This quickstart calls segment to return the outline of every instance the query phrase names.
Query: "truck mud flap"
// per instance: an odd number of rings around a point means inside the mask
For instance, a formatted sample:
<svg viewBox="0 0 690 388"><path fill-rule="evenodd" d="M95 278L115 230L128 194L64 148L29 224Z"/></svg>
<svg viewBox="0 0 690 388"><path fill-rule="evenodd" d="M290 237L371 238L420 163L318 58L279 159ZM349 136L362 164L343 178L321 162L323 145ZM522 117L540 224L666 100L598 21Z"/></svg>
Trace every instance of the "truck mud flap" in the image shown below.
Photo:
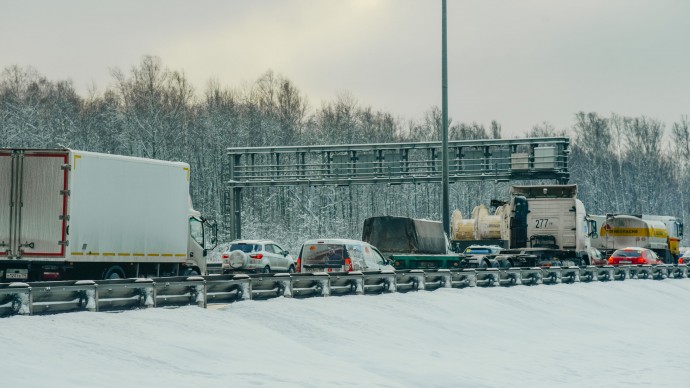
<svg viewBox="0 0 690 388"><path fill-rule="evenodd" d="M30 314L30 296L31 288L27 283L13 282L15 283L4 284L0 284L0 317L6 317L16 315L26 315Z"/></svg>
<svg viewBox="0 0 690 388"><path fill-rule="evenodd" d="M630 277L629 270L629 266L617 266L613 268L613 279L618 281L622 281Z"/></svg>
<svg viewBox="0 0 690 388"><path fill-rule="evenodd" d="M29 283L31 289L29 302L32 315L37 315L81 311L96 311L96 298L97 286L95 282L91 281L58 281L52 282Z"/></svg>
<svg viewBox="0 0 690 388"><path fill-rule="evenodd" d="M363 272L363 292L366 294L375 294L396 292L396 276L394 271L390 270Z"/></svg>
<svg viewBox="0 0 690 388"><path fill-rule="evenodd" d="M477 278L476 275L476 271L473 269L464 269L462 270L451 270L451 287L456 288L475 287Z"/></svg>
<svg viewBox="0 0 690 388"><path fill-rule="evenodd" d="M579 281L582 282L591 282L597 280L597 267L592 265L587 265L589 266L580 267L579 277Z"/></svg>
<svg viewBox="0 0 690 388"><path fill-rule="evenodd" d="M168 307L194 305L201 307L206 307L206 296L205 279L200 276L191 276L189 277L154 278L154 298L156 307Z"/></svg>
<svg viewBox="0 0 690 388"><path fill-rule="evenodd" d="M352 271L354 272L333 273L329 274L329 278L330 292L331 296L346 295L359 295L363 294L363 281L364 279L362 271Z"/></svg>
<svg viewBox="0 0 690 388"><path fill-rule="evenodd" d="M434 271L425 271L424 275L425 277L424 282L425 290L432 291L441 288L451 288L451 274L449 269L439 269Z"/></svg>
<svg viewBox="0 0 690 388"><path fill-rule="evenodd" d="M499 269L495 268L489 268L476 271L476 286L481 287L491 287L499 284Z"/></svg>
<svg viewBox="0 0 690 388"><path fill-rule="evenodd" d="M425 289L425 275L424 271L420 270L408 270L404 271L396 271L396 287L398 292L403 292L423 290Z"/></svg>
<svg viewBox="0 0 690 388"><path fill-rule="evenodd" d="M535 267L531 268L525 268L521 269L521 284L526 285L535 285L539 284L542 279L542 269L539 267Z"/></svg>
<svg viewBox="0 0 690 388"><path fill-rule="evenodd" d="M677 279L681 279L686 277L688 276L688 272L687 265L683 264L679 264L674 266L671 268L671 273L670 277Z"/></svg>
<svg viewBox="0 0 690 388"><path fill-rule="evenodd" d="M236 274L234 275L215 275L205 276L206 284L206 293L207 303L229 303L251 299L250 278L247 274Z"/></svg>
<svg viewBox="0 0 690 388"><path fill-rule="evenodd" d="M598 281L610 281L614 279L614 267L609 265L603 265L605 266L596 267L596 276Z"/></svg>
<svg viewBox="0 0 690 388"><path fill-rule="evenodd" d="M269 299L283 296L290 297L292 296L292 283L290 274L284 273L278 273L276 274L261 274L249 275L250 281L250 298L253 300Z"/></svg>
<svg viewBox="0 0 690 388"><path fill-rule="evenodd" d="M561 267L557 266L552 267L544 268L542 270L542 283L544 284L551 285L560 283L562 279L562 272Z"/></svg>
<svg viewBox="0 0 690 388"><path fill-rule="evenodd" d="M561 267L561 283L573 283L579 281L580 267L576 266L569 266L565 267Z"/></svg>
<svg viewBox="0 0 690 388"><path fill-rule="evenodd" d="M128 279L108 280L98 281L96 297L94 302L96 311L111 311L128 310L132 309L154 307L154 281L151 279L145 279Z"/></svg>
<svg viewBox="0 0 690 388"><path fill-rule="evenodd" d="M519 268L509 268L507 269L499 270L499 285L504 286L508 286L519 285L521 276Z"/></svg>
<svg viewBox="0 0 690 388"><path fill-rule="evenodd" d="M312 273L291 274L292 297L298 298L320 296L330 296L330 280L328 274L324 272L316 272Z"/></svg>

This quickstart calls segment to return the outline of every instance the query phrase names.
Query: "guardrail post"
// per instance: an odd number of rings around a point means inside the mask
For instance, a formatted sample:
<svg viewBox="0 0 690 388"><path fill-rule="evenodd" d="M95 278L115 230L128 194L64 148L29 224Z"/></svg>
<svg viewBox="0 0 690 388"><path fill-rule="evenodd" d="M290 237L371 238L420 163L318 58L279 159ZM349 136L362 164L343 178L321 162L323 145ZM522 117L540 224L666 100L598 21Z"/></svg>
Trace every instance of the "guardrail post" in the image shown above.
<svg viewBox="0 0 690 388"><path fill-rule="evenodd" d="M206 308L207 305L206 300L206 286L205 288L206 281L203 277L199 276L190 276L185 280L191 282L197 282L201 281L201 284L197 284L191 287L190 288L190 303L196 303L199 307Z"/></svg>
<svg viewBox="0 0 690 388"><path fill-rule="evenodd" d="M274 275L274 279L275 278L280 290L283 297L290 298L292 297L292 284L291 277L289 273L279 273Z"/></svg>
<svg viewBox="0 0 690 388"><path fill-rule="evenodd" d="M88 288L84 290L79 291L80 304L82 304L86 310L93 312L98 312L98 285L94 281L90 280L83 280L75 282L75 286L93 286L93 288Z"/></svg>
<svg viewBox="0 0 690 388"><path fill-rule="evenodd" d="M29 315L31 312L31 287L29 284L20 282L14 282L7 285L0 284L0 316L23 315Z"/></svg>

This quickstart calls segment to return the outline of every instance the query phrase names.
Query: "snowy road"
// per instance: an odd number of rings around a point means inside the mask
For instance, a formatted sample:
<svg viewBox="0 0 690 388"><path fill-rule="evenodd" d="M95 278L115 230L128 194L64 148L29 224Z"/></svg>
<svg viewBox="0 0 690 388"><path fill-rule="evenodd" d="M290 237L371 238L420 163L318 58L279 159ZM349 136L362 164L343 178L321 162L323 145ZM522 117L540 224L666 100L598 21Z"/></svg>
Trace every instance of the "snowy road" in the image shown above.
<svg viewBox="0 0 690 388"><path fill-rule="evenodd" d="M240 302L221 309L180 308L111 313L77 313L39 317L14 317L0 320L0 346L4 354L0 369L4 387L43 387L48 386L107 387L274 386L317 387L336 386L435 387L570 386L574 387L649 386L687 387L690 376L690 279L660 281L632 280L618 282L529 287L452 289L402 294Z"/></svg>

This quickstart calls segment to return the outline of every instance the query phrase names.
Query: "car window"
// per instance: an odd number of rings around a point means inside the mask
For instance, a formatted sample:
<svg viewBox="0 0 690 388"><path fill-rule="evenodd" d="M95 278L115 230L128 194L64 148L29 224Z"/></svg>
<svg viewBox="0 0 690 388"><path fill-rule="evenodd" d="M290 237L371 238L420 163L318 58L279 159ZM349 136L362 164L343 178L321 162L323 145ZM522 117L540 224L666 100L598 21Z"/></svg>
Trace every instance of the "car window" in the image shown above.
<svg viewBox="0 0 690 388"><path fill-rule="evenodd" d="M364 250L361 244L347 244L346 247L350 257L353 261L362 262L365 260L364 255Z"/></svg>
<svg viewBox="0 0 690 388"><path fill-rule="evenodd" d="M231 244L229 251L232 251L239 250L243 252L248 253L256 252L260 249L259 245L255 244L241 243L234 243L236 244Z"/></svg>
<svg viewBox="0 0 690 388"><path fill-rule="evenodd" d="M380 265L384 265L386 264L386 260L384 258L382 254L375 249L371 249L371 253L372 257L376 263Z"/></svg>
<svg viewBox="0 0 690 388"><path fill-rule="evenodd" d="M274 253L282 255L283 251L284 250L277 245L273 244L271 245Z"/></svg>
<svg viewBox="0 0 690 388"><path fill-rule="evenodd" d="M302 261L303 265L315 265L340 266L344 264L344 259L348 252L343 244L331 244L318 243L314 244L306 244L302 250Z"/></svg>

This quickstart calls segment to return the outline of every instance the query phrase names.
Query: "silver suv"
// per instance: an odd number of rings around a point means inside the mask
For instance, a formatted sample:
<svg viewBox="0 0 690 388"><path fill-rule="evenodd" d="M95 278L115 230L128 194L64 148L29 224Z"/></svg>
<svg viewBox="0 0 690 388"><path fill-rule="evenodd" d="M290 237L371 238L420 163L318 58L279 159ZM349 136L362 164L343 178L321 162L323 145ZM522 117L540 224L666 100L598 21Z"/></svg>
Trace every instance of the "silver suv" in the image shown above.
<svg viewBox="0 0 690 388"><path fill-rule="evenodd" d="M221 254L221 258L222 262L221 267L223 273L238 272L259 272L263 273L280 272L295 273L295 262L292 256L275 242L268 240L237 240L230 243L226 251Z"/></svg>

